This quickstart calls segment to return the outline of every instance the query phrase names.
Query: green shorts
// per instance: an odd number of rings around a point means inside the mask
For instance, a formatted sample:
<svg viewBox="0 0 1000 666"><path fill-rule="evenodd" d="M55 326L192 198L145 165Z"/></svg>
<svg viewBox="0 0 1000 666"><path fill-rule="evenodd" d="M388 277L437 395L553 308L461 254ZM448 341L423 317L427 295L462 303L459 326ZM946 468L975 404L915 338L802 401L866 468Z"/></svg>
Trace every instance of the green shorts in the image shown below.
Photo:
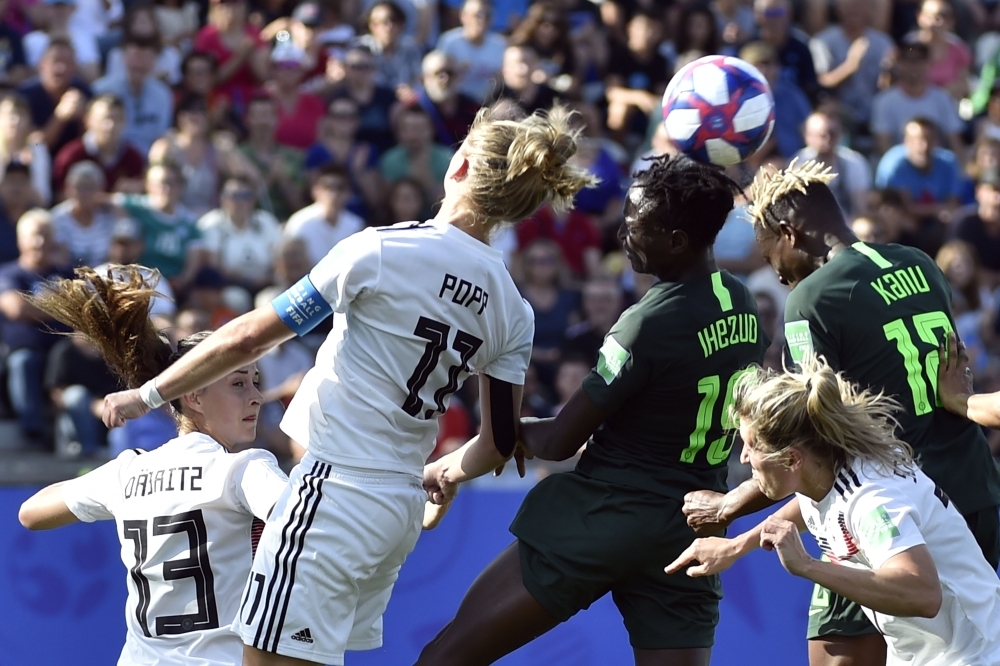
<svg viewBox="0 0 1000 666"><path fill-rule="evenodd" d="M811 640L831 635L844 636L860 636L877 632L859 605L818 585L815 585L809 611L807 638ZM988 562L996 569L1000 554L1000 517L997 506L964 515L968 525Z"/></svg>
<svg viewBox="0 0 1000 666"><path fill-rule="evenodd" d="M712 647L719 618L718 605L722 595L719 577L690 578L682 572L669 576L662 570L697 538L682 514L680 501L638 489L597 480L575 471L556 474L544 479L527 495L510 528L518 539L523 582L530 594L560 622L568 619L609 592L622 615L633 648L650 650Z"/></svg>

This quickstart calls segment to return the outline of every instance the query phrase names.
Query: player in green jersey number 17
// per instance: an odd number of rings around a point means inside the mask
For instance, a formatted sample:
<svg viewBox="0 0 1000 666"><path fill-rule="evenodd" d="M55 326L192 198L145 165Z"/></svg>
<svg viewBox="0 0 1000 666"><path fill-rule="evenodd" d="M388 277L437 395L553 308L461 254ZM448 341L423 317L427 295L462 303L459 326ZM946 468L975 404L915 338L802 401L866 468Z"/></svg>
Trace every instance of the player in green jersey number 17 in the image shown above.
<svg viewBox="0 0 1000 666"><path fill-rule="evenodd" d="M828 184L835 174L810 161L804 165L759 174L752 189L755 234L762 253L791 291L785 309L786 350L793 363L815 353L850 381L893 397L903 407L896 415L899 438L913 447L922 469L961 512L989 563L996 568L1000 552L997 506L1000 502L1000 481L981 430L976 425L943 409L938 396L938 346L953 329L949 286L934 262L920 250L898 245L862 244L848 227ZM874 666L885 663L885 647L881 636L856 604L817 585L809 613L809 649L811 666ZM702 491L687 496L685 508L689 524L703 534L720 529L737 517L768 505L753 479L726 495Z"/></svg>

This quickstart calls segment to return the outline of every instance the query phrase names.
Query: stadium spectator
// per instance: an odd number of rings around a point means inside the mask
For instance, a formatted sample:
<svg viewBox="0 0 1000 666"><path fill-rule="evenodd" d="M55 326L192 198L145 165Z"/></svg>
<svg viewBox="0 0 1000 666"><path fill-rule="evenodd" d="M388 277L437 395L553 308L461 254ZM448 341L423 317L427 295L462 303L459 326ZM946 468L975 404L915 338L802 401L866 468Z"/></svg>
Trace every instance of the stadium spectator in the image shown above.
<svg viewBox="0 0 1000 666"><path fill-rule="evenodd" d="M441 199L444 193L442 183L451 161L453 150L434 141L434 130L430 116L420 107L409 107L401 110L395 121L396 136L398 145L384 153L379 160L379 174L386 184L391 184L402 177L409 177L420 183L428 199L435 201Z"/></svg>
<svg viewBox="0 0 1000 666"><path fill-rule="evenodd" d="M305 181L302 174L304 162L302 152L278 143L275 138L278 124L277 103L273 97L261 95L250 101L246 117L246 124L248 132L247 140L240 145L240 151L253 168L260 191L261 207L282 221L286 220L293 212L302 206Z"/></svg>
<svg viewBox="0 0 1000 666"><path fill-rule="evenodd" d="M725 45L721 52L731 55L737 53L739 48L753 37L756 31L756 26L754 12L748 5L738 0L714 0L709 4L716 21L716 33L721 43Z"/></svg>
<svg viewBox="0 0 1000 666"><path fill-rule="evenodd" d="M384 222L389 225L402 222L422 221L428 219L431 215L429 200L421 183L409 177L405 177L397 180L389 186L386 198L386 209L383 216Z"/></svg>
<svg viewBox="0 0 1000 666"><path fill-rule="evenodd" d="M18 221L22 215L31 208L38 207L41 202L39 196L32 186L30 169L25 165L18 162L13 162L8 164L0 181L0 204L9 220Z"/></svg>
<svg viewBox="0 0 1000 666"><path fill-rule="evenodd" d="M88 81L94 81L99 75L101 58L97 42L93 34L71 23L71 19L77 10L77 0L45 0L43 4L46 10L45 29L37 29L24 35L23 42L26 59L30 67L38 67L45 52L54 39L64 39L71 43L80 74Z"/></svg>
<svg viewBox="0 0 1000 666"><path fill-rule="evenodd" d="M103 172L102 188L106 191L118 191L132 193L141 193L145 168L145 153L141 153L134 147L123 141L123 136L126 129L125 108L120 98L113 94L105 94L91 101L85 117L85 132L81 137L70 142L57 154L53 164L53 178L57 192L62 192L69 170L77 163L85 161L96 163Z"/></svg>
<svg viewBox="0 0 1000 666"><path fill-rule="evenodd" d="M71 265L96 267L106 261L116 217L111 209L100 198L100 193L106 189L105 172L93 161L79 161L69 168L65 181L66 199L51 210L56 240L67 249Z"/></svg>
<svg viewBox="0 0 1000 666"><path fill-rule="evenodd" d="M502 80L500 87L491 96L492 103L502 100L507 100L516 105L526 114L550 108L556 102L557 93L544 82L544 74L539 68L538 57L533 48L526 46L508 46L504 53L501 72Z"/></svg>
<svg viewBox="0 0 1000 666"><path fill-rule="evenodd" d="M509 43L513 45L525 45L533 48L539 58L539 67L552 86L568 97L574 97L578 95L586 73L584 69L585 61L576 57L574 44L571 42L569 21L561 6L549 0L538 0L531 4L525 17L511 33Z"/></svg>
<svg viewBox="0 0 1000 666"><path fill-rule="evenodd" d="M884 154L876 169L875 186L881 189L892 188L906 193L909 198L909 212L918 222L921 239L916 246L933 256L943 241L944 224L951 222L952 216L958 205L963 185L963 176L960 164L950 151L937 145L937 131L932 122L922 118L915 118L906 123L903 143L892 148Z"/></svg>
<svg viewBox="0 0 1000 666"><path fill-rule="evenodd" d="M775 51L780 67L780 78L794 85L804 92L811 102L817 102L821 91L812 56L808 46L806 35L792 28L792 3L788 0L755 0L754 5L755 19L758 30L757 38L771 45Z"/></svg>
<svg viewBox="0 0 1000 666"><path fill-rule="evenodd" d="M279 223L272 214L257 207L257 197L252 183L248 178L232 177L223 185L220 208L207 213L199 219L197 224L206 248L214 257L216 266L228 284L243 287L252 295L269 285L273 278L273 252L281 237Z"/></svg>
<svg viewBox="0 0 1000 666"><path fill-rule="evenodd" d="M309 148L305 157L305 165L310 183L314 182L320 169L331 164L339 165L349 172L351 187L351 195L346 208L363 218L380 205L380 192L381 188L377 171L378 161L377 151L369 143L358 140L357 135L360 125L360 114L358 104L350 97L340 97L330 102L325 119L320 120L318 142Z"/></svg>
<svg viewBox="0 0 1000 666"><path fill-rule="evenodd" d="M692 56L696 54L716 54L721 52L720 30L717 24L713 9L706 4L694 4L684 8L679 16L674 40L674 50L677 54L678 61L683 60L691 61L698 58ZM681 68L675 65L674 72Z"/></svg>
<svg viewBox="0 0 1000 666"><path fill-rule="evenodd" d="M572 106L577 113L573 122L581 131L576 154L571 158L573 162L599 179L597 185L580 191L574 202L574 208L590 216L598 226L605 238L616 232L622 218L622 207L625 190L623 183L625 174L616 156L626 154L622 147L609 140L605 141L601 135L601 115L593 104L578 103Z"/></svg>
<svg viewBox="0 0 1000 666"><path fill-rule="evenodd" d="M109 269L114 271L113 266L122 265L139 264L144 253L143 228L139 223L127 217L120 217L115 223L111 230L106 263L94 267L98 274L104 275ZM168 280L159 273L147 268L143 275L146 282L156 290L157 295L151 300L149 313L161 329L168 329L173 323L177 310L177 300Z"/></svg>
<svg viewBox="0 0 1000 666"><path fill-rule="evenodd" d="M471 99L481 103L495 91L495 87L499 84L506 46L506 38L490 29L490 23L493 13L493 4L487 0L465 0L461 6L460 16L461 26L445 32L438 40L437 49L449 55L458 63L459 91Z"/></svg>
<svg viewBox="0 0 1000 666"><path fill-rule="evenodd" d="M872 3L868 0L837 0L835 4L838 23L829 26L810 39L810 48L820 84L830 90L840 105L840 111L852 140L858 135L867 135L873 101L879 88L879 80L884 62L893 55L895 47L891 37L872 26Z"/></svg>
<svg viewBox="0 0 1000 666"><path fill-rule="evenodd" d="M558 213L549 207L543 207L531 217L519 224L516 229L518 247L526 252L538 239L547 239L556 243L561 253L561 259L574 277L583 278L594 276L600 271L600 264L602 240L600 231L588 215L577 209L571 209L562 213Z"/></svg>
<svg viewBox="0 0 1000 666"><path fill-rule="evenodd" d="M928 79L931 83L948 91L956 101L968 96L970 70L972 55L968 46L952 32L955 24L954 10L948 0L922 0L917 17L918 29L904 37L905 42L918 42L927 46L929 51Z"/></svg>
<svg viewBox="0 0 1000 666"><path fill-rule="evenodd" d="M21 31L11 23L8 10L9 0L0 0L0 84L6 87L16 86L30 76L32 69L28 66L25 56Z"/></svg>
<svg viewBox="0 0 1000 666"><path fill-rule="evenodd" d="M806 146L795 155L802 162L814 160L830 167L837 176L830 184L830 188L847 218L866 214L873 179L870 165L862 155L841 143L842 134L840 119L830 111L820 110L810 115L806 121L804 135Z"/></svg>
<svg viewBox="0 0 1000 666"><path fill-rule="evenodd" d="M51 154L55 154L66 144L83 133L82 120L91 92L84 80L77 74L76 62L72 44L67 39L57 38L50 41L38 65L38 75L22 83L17 90L26 100L31 111L32 122L42 133Z"/></svg>
<svg viewBox="0 0 1000 666"><path fill-rule="evenodd" d="M963 154L964 145L960 135L962 124L954 102L947 92L931 83L928 78L929 50L926 45L918 42L903 45L898 52L895 65L897 82L891 87L877 94L873 102L870 128L874 138L876 153L881 155L902 141L904 127L909 120L918 117L926 118L935 124L954 153L959 156Z"/></svg>
<svg viewBox="0 0 1000 666"><path fill-rule="evenodd" d="M442 51L436 50L428 53L424 58L422 64L422 84L415 92L409 103L419 105L431 117L434 127L436 142L449 147L455 146L465 137L480 107L478 102L460 92L459 79L460 75L455 60Z"/></svg>
<svg viewBox="0 0 1000 666"><path fill-rule="evenodd" d="M641 10L631 17L627 24L627 41L623 44L612 43L605 81L608 106L607 127L622 138L630 134L645 134L649 116L657 106L671 74L672 65L659 51L658 47L664 36L665 29L662 17Z"/></svg>
<svg viewBox="0 0 1000 666"><path fill-rule="evenodd" d="M142 230L143 252L139 261L144 266L158 270L170 283L174 291L181 293L189 286L197 273L209 260L196 225L196 217L181 204L183 177L179 167L170 161L151 165L146 174L146 195L114 195L113 200L129 217L138 222Z"/></svg>
<svg viewBox="0 0 1000 666"><path fill-rule="evenodd" d="M153 6L158 29L164 45L173 46L177 48L184 48L188 46L200 27L199 4L194 0L161 0Z"/></svg>
<svg viewBox="0 0 1000 666"><path fill-rule="evenodd" d="M305 71L305 53L289 41L280 41L271 54L272 75L270 91L277 112L278 122L275 131L275 141L281 145L300 150L307 148L316 140L317 124L325 113L325 105L322 99L315 95L299 90Z"/></svg>
<svg viewBox="0 0 1000 666"><path fill-rule="evenodd" d="M154 5L139 5L131 8L126 14L123 20L124 45L134 40L153 45L157 54L155 63L152 67L152 74L158 79L171 86L176 85L181 79L182 54L175 44L166 40L162 33L157 17L157 12L161 9L168 9L160 4ZM126 78L128 74L124 54L124 49L120 46L115 46L107 55L105 70L105 75L111 78Z"/></svg>
<svg viewBox="0 0 1000 666"><path fill-rule="evenodd" d="M49 352L67 330L30 304L22 294L32 292L49 279L69 276L67 269L58 265L58 247L55 241L51 216L44 210L34 209L21 216L17 224L17 245L20 255L16 261L0 265L0 314L2 318L0 337L8 350L4 359L7 374L8 394L20 425L22 434L36 446L46 445L51 434L50 423L47 417L48 403L43 384L46 359Z"/></svg>
<svg viewBox="0 0 1000 666"><path fill-rule="evenodd" d="M757 246L752 226L748 222L749 218L744 197L737 197L734 209L728 215L725 223L717 236L713 249L718 267L728 271L738 277L745 278L766 265Z"/></svg>
<svg viewBox="0 0 1000 666"><path fill-rule="evenodd" d="M377 85L394 90L401 99L407 98L420 80L420 65L423 52L412 38L405 34L408 18L399 5L391 0L379 0L368 10L367 25L369 33L359 38L359 42L369 48L379 61L374 80Z"/></svg>
<svg viewBox="0 0 1000 666"><path fill-rule="evenodd" d="M245 0L212 0L208 12L209 23L200 30L194 39L194 50L209 54L215 59L216 67L215 71L216 91L227 98L231 108L238 114L245 114L246 107L261 82L267 79L267 51L259 36L259 30L247 22L247 5Z"/></svg>
<svg viewBox="0 0 1000 666"><path fill-rule="evenodd" d="M42 135L34 129L30 109L24 99L15 92L0 97L0 179L9 163L15 162L29 166L31 185L39 195L41 204L47 205L51 201L52 189L52 161Z"/></svg>
<svg viewBox="0 0 1000 666"><path fill-rule="evenodd" d="M565 333L565 338L561 346L563 355L567 359L577 358L585 361L588 370L596 365L600 348L606 336L624 309L624 294L619 282L609 277L597 277L587 281L582 290L582 298L581 303L584 320L569 327Z"/></svg>
<svg viewBox="0 0 1000 666"><path fill-rule="evenodd" d="M952 237L968 242L975 250L983 285L992 290L1000 285L1000 171L996 168L983 171L978 177L975 191L976 205L975 210L954 223L952 227Z"/></svg>
<svg viewBox="0 0 1000 666"><path fill-rule="evenodd" d="M789 78L781 75L781 66L775 49L769 42L755 41L744 46L739 53L739 57L760 70L770 85L775 98L775 125L771 136L759 151L746 160L753 169L760 166L773 156L789 159L804 147L803 134L803 127L812 110L809 100L804 92Z"/></svg>
<svg viewBox="0 0 1000 666"><path fill-rule="evenodd" d="M349 175L343 168L335 165L329 165L321 168L311 189L314 203L298 211L288 219L284 233L286 237L299 238L306 242L310 265L315 265L340 241L363 229L365 225L364 220L345 209L350 191Z"/></svg>
<svg viewBox="0 0 1000 666"><path fill-rule="evenodd" d="M106 432L100 417L104 396L121 388L118 379L112 374L97 348L80 334L73 334L55 344L47 358L44 385L55 411L55 452L57 457L67 459L96 454L106 446Z"/></svg>
<svg viewBox="0 0 1000 666"><path fill-rule="evenodd" d="M186 296L186 303L190 309L204 312L208 314L208 324L204 330L215 330L241 314L230 306L224 294L227 283L226 277L210 266L202 266L195 275L190 284ZM246 310L250 310L249 299L246 299Z"/></svg>
<svg viewBox="0 0 1000 666"><path fill-rule="evenodd" d="M402 36L413 43L421 55L435 44L440 34L440 22L439 18L440 10L438 0L392 0L401 11L404 19L401 25L403 29ZM380 0L361 0L361 8L357 15L362 16L368 16Z"/></svg>
<svg viewBox="0 0 1000 666"><path fill-rule="evenodd" d="M326 97L330 101L343 97L350 98L358 105L360 124L356 138L372 145L380 154L394 145L392 132L391 119L398 104L394 90L375 84L377 60L368 48L360 44L353 44L344 55L344 77Z"/></svg>
<svg viewBox="0 0 1000 666"><path fill-rule="evenodd" d="M158 45L154 41L130 36L123 46L124 75L110 74L94 82L93 89L96 94L115 94L123 101L125 114L125 127L122 138L144 155L148 153L153 143L167 131L171 124L173 109L173 99L169 87L152 73L156 61Z"/></svg>

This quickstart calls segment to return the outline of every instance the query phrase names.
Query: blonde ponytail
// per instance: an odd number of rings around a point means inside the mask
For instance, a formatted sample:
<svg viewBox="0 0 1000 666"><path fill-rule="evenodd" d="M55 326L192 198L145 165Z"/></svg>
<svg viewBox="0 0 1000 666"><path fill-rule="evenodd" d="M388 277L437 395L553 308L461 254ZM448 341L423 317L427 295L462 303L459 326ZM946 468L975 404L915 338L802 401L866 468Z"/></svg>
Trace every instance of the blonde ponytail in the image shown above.
<svg viewBox="0 0 1000 666"><path fill-rule="evenodd" d="M883 394L861 389L836 372L821 358L809 357L801 363L801 369L780 374L758 369L747 374L737 386L733 406L734 416L753 431L758 446L764 447L775 459L782 459L789 448L797 446L838 467L850 465L855 460L874 465L881 472L903 472L913 467L913 452L911 447L897 438L895 432L898 427L894 414L900 407L897 402Z"/></svg>

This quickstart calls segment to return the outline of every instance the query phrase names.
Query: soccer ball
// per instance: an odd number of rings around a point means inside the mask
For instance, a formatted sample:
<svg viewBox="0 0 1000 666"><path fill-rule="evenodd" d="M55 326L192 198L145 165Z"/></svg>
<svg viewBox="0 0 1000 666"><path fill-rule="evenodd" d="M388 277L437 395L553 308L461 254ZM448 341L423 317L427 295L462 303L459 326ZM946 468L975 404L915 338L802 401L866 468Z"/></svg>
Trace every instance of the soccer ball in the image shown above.
<svg viewBox="0 0 1000 666"><path fill-rule="evenodd" d="M680 151L696 160L724 166L736 164L754 154L769 138L775 124L774 97L764 77L755 67L735 57L712 55L691 62L676 73L668 85L663 97L663 117L667 135Z"/></svg>

